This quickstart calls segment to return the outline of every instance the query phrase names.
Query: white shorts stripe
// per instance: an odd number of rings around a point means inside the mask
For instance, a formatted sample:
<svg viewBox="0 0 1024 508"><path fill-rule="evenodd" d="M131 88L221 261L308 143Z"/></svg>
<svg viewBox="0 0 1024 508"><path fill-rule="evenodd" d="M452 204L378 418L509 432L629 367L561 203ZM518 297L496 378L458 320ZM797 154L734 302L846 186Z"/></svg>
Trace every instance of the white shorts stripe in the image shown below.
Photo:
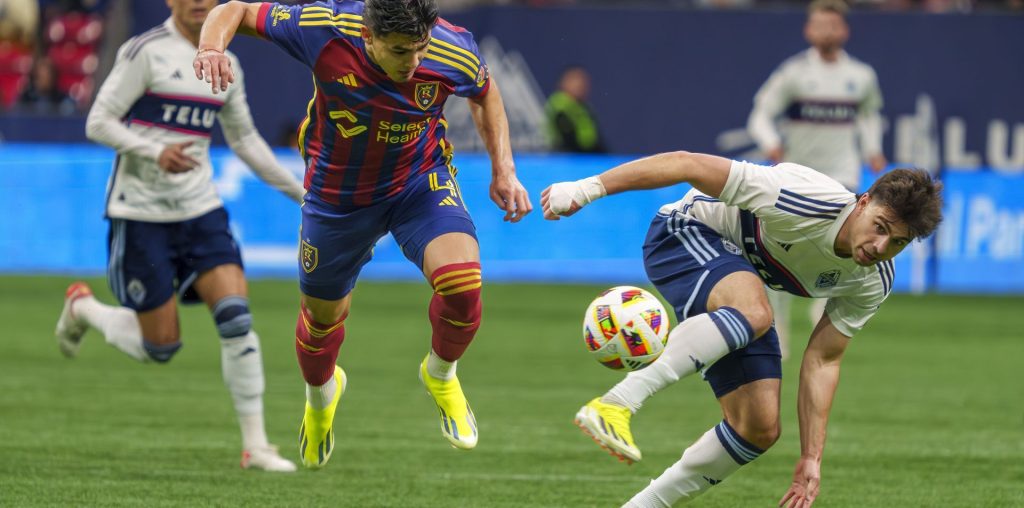
<svg viewBox="0 0 1024 508"><path fill-rule="evenodd" d="M700 243L702 245L710 252L712 258L720 256L719 254L707 241L696 227L691 226L691 231L692 229L694 235Z"/></svg>
<svg viewBox="0 0 1024 508"><path fill-rule="evenodd" d="M108 261L108 278L111 288L119 302L123 301L123 276L122 271L125 237L125 221L118 219L111 219L111 230L112 228L110 251L110 258Z"/></svg>
<svg viewBox="0 0 1024 508"><path fill-rule="evenodd" d="M693 226L683 228L683 233L689 240L691 245L705 256L706 260L705 262L710 260L717 256L713 249L709 250L705 249L701 241L702 239L699 233Z"/></svg>
<svg viewBox="0 0 1024 508"><path fill-rule="evenodd" d="M706 264L708 260L704 254L693 246L687 238L683 236L678 224L680 217L677 213L667 223L668 231L680 241L684 247L697 262L702 266Z"/></svg>
<svg viewBox="0 0 1024 508"><path fill-rule="evenodd" d="M694 302L697 295L699 293L706 278L710 272L707 270L705 270L698 279L694 289L687 301L683 310L682 318L685 319L689 317L689 312L691 307Z"/></svg>

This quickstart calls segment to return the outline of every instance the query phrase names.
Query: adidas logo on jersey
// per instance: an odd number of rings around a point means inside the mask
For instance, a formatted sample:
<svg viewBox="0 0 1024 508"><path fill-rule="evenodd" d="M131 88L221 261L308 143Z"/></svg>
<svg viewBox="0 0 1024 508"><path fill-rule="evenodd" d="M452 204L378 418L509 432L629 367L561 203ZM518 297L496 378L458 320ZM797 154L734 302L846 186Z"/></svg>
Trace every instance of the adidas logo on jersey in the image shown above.
<svg viewBox="0 0 1024 508"><path fill-rule="evenodd" d="M349 87L355 88L360 87L353 73L350 72L346 75L340 78L336 79L337 82L344 84Z"/></svg>
<svg viewBox="0 0 1024 508"><path fill-rule="evenodd" d="M171 75L170 79L179 80L183 79L183 76L179 69L176 69L172 75Z"/></svg>
<svg viewBox="0 0 1024 508"><path fill-rule="evenodd" d="M792 244L777 242L780 247L788 253L792 246Z"/></svg>
<svg viewBox="0 0 1024 508"><path fill-rule="evenodd" d="M451 196L445 198L438 203L438 206L458 206L458 204Z"/></svg>

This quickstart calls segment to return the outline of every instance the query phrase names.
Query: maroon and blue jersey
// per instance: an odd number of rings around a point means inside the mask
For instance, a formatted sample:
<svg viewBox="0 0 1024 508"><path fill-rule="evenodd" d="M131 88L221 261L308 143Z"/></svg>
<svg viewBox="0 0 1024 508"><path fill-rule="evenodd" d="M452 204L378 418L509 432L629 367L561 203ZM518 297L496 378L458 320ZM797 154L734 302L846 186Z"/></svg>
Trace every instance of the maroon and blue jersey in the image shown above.
<svg viewBox="0 0 1024 508"><path fill-rule="evenodd" d="M427 54L412 78L406 84L393 81L369 58L361 35L363 2L337 1L299 5L263 4L259 10L257 29L259 35L276 44L313 71L314 93L299 132L299 143L306 165L304 185L308 192L305 198L345 210L372 205L401 192L411 177L438 167L451 166L452 147L445 139L446 124L442 108L450 95L473 98L485 95L489 87L489 74L471 33L441 19L432 30Z"/></svg>

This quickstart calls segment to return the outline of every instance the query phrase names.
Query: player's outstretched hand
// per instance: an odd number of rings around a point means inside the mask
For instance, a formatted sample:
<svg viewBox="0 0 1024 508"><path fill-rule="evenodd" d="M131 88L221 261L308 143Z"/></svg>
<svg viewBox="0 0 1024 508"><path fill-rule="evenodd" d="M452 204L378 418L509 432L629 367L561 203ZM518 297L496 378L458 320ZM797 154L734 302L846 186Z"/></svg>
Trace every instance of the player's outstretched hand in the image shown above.
<svg viewBox="0 0 1024 508"><path fill-rule="evenodd" d="M779 507L792 508L810 508L819 493L820 479L820 463L812 458L801 457L796 466L791 486L779 502Z"/></svg>
<svg viewBox="0 0 1024 508"><path fill-rule="evenodd" d="M552 185L543 190L541 194L541 203L544 218L550 220L558 220L563 216L570 216L577 212L581 207L577 202L572 199L572 188L576 182L561 182Z"/></svg>
<svg viewBox="0 0 1024 508"><path fill-rule="evenodd" d="M503 175L495 176L492 181L489 194L491 199L498 207L506 212L503 220L514 223L519 221L533 209L527 192L513 172Z"/></svg>
<svg viewBox="0 0 1024 508"><path fill-rule="evenodd" d="M197 79L211 83L211 89L214 94L227 90L229 84L234 82L234 75L231 65L230 59L221 51L214 49L200 49L197 53L193 62L193 66Z"/></svg>
<svg viewBox="0 0 1024 508"><path fill-rule="evenodd" d="M167 145L160 154L157 162L162 169L170 173L181 173L189 171L193 169L198 165L198 161L185 153L185 149L192 145L192 141Z"/></svg>

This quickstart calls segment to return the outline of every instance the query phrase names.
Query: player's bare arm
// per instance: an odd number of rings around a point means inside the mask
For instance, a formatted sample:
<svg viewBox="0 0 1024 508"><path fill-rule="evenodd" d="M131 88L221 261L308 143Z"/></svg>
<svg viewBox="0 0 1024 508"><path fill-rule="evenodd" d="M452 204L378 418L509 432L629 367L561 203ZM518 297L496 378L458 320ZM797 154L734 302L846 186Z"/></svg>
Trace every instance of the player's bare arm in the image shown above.
<svg viewBox="0 0 1024 508"><path fill-rule="evenodd" d="M850 338L838 331L825 314L813 331L802 361L798 394L798 411L801 446L801 455L796 465L792 482L788 490L780 500L779 505L789 508L798 507L810 507L818 494L820 483L820 466L824 448L828 418L839 379L841 360Z"/></svg>
<svg viewBox="0 0 1024 508"><path fill-rule="evenodd" d="M204 80L211 85L213 93L227 90L229 84L235 82L230 60L225 53L228 44L238 32L248 35L255 35L258 12L261 4L257 3L246 3L234 0L225 4L219 5L212 10L204 23L200 36L199 48L193 64L197 79Z"/></svg>
<svg viewBox="0 0 1024 508"><path fill-rule="evenodd" d="M507 118L501 96L496 81L492 78L487 93L481 97L468 99L474 122L489 154L492 165L492 182L490 188L490 198L505 212L504 221L517 222L533 209L527 192L517 178L512 155Z"/></svg>
<svg viewBox="0 0 1024 508"><path fill-rule="evenodd" d="M562 182L551 185L541 193L541 202L545 219L556 220L561 216L570 216L582 207L603 196L632 190L655 189L686 182L706 194L717 197L722 191L728 178L732 160L712 155L679 151L659 154L622 164L599 175L574 182Z"/></svg>

